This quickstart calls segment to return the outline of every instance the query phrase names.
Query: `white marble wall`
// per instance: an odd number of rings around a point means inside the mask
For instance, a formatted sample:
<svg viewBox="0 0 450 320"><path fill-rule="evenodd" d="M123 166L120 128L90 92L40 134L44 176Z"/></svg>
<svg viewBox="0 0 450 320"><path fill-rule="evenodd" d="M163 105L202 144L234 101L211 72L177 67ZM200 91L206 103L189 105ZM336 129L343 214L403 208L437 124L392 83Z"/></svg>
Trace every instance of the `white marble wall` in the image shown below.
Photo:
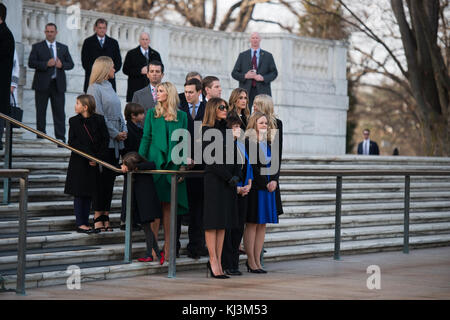
<svg viewBox="0 0 450 320"><path fill-rule="evenodd" d="M228 99L230 93L238 84L230 75L238 54L249 47L248 34L236 33L228 33L173 25L91 11L80 10L79 29L68 28L68 22L73 24L75 16L67 14L67 8L28 1L9 1L16 3L14 10L22 10L22 20L7 21L20 34L23 45L23 65L27 67L31 44L44 39L44 27L47 22L55 22L58 27L57 41L68 45L76 67L68 73L68 90L66 96L66 113L68 118L74 114L73 109L76 96L82 92L84 77L84 71L81 66L80 52L84 39L93 34L93 24L97 18L102 17L108 21L108 35L118 39L123 59L127 51L138 45L138 37L141 31L149 31L151 38L151 46L160 52L166 70L164 80L173 82L182 92L185 74L190 71L199 71L203 76L214 75L220 77L223 90L223 97ZM279 73L278 77L272 84L272 92L278 116L284 123L284 149L286 153L332 155L345 154L346 118L348 106L346 71L346 61L347 49L346 44L342 42L303 38L287 34L262 34L262 48L271 52L274 56ZM21 102L24 109L24 121L34 127L35 121L34 92L30 89L34 71L28 68L24 68L23 96ZM120 70L116 75L118 92L125 105L126 77ZM49 104L47 132L52 135L54 131L51 127L52 119Z"/></svg>

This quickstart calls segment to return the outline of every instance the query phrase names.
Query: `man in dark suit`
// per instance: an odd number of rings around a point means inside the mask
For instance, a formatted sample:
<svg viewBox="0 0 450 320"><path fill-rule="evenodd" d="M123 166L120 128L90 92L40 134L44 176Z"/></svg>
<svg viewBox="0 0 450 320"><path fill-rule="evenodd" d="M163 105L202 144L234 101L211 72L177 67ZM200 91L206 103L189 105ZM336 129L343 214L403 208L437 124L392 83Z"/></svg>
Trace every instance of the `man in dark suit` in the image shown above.
<svg viewBox="0 0 450 320"><path fill-rule="evenodd" d="M144 107L145 113L146 114L148 110L155 107L157 101L156 96L156 86L161 83L164 75L164 65L159 60L149 61L147 76L149 80L149 85L135 92L132 99L132 103L137 103Z"/></svg>
<svg viewBox="0 0 450 320"><path fill-rule="evenodd" d="M122 60L118 42L114 39L106 35L107 27L107 21L101 18L96 20L94 28L95 34L84 41L82 48L81 55L82 65L85 71L84 93L86 92L89 85L89 80L91 73L92 67L96 59L101 56L109 56L113 61L116 74L120 69L122 65ZM109 79L115 91L116 89L115 76L113 79Z"/></svg>
<svg viewBox="0 0 450 320"><path fill-rule="evenodd" d="M0 73L0 112L6 115L10 115L10 108L11 80L14 56L15 44L14 38L10 30L7 26L5 21L7 13L7 9L4 4L0 3L0 65L2 69ZM1 139L3 134L4 124L4 120L1 118L0 131L0 150L4 148Z"/></svg>
<svg viewBox="0 0 450 320"><path fill-rule="evenodd" d="M202 82L196 78L192 78L187 80L184 86L184 94L187 101L180 105L180 110L187 112L188 122L188 128L191 138L191 149L189 160L189 168L193 170L204 170L204 166L200 164L196 164L194 160L199 160L196 162L201 162L201 141L195 140L196 136L200 134L200 127L203 120L205 109L205 102L199 99L202 92ZM203 225L203 177L193 177L186 179L187 190L188 194L189 214L189 229L188 227L189 242L187 246L188 256L196 260L201 256L207 256L208 254L205 244ZM180 231L181 224L179 222L178 226ZM195 133L197 129L197 135Z"/></svg>
<svg viewBox="0 0 450 320"><path fill-rule="evenodd" d="M368 129L364 129L363 133L364 139L364 141L360 142L358 145L357 153L360 155L379 155L379 149L377 144L375 141L371 141L369 137L370 135L370 130Z"/></svg>
<svg viewBox="0 0 450 320"><path fill-rule="evenodd" d="M202 82L202 78L201 74L195 71L192 71L187 74L185 78L185 83L189 80L193 78L197 78L200 82ZM180 105L186 104L187 103L184 91L180 93L179 92ZM203 94L201 93L199 99L201 103L203 100Z"/></svg>
<svg viewBox="0 0 450 320"><path fill-rule="evenodd" d="M30 54L28 64L29 67L35 69L32 87L35 92L36 118L37 130L46 133L46 114L49 97L50 98L53 116L55 137L65 143L65 102L66 80L65 70L70 70L75 67L67 46L55 41L57 33L57 29L56 25L52 23L48 23L45 28L45 32L46 40L33 45Z"/></svg>
<svg viewBox="0 0 450 320"><path fill-rule="evenodd" d="M145 87L149 84L149 80L147 76L149 62L157 60L162 62L160 54L149 46L150 42L150 35L146 32L142 32L139 39L139 45L138 47L127 52L123 67L123 73L128 76L128 84L126 100L127 102L131 102L133 97L133 93Z"/></svg>
<svg viewBox="0 0 450 320"><path fill-rule="evenodd" d="M271 96L271 82L276 79L278 72L272 54L260 48L261 37L257 32L251 33L250 41L251 47L250 49L240 53L232 72L232 77L239 82L239 87L246 89L249 94L249 107L251 112L254 97L259 94L267 94Z"/></svg>

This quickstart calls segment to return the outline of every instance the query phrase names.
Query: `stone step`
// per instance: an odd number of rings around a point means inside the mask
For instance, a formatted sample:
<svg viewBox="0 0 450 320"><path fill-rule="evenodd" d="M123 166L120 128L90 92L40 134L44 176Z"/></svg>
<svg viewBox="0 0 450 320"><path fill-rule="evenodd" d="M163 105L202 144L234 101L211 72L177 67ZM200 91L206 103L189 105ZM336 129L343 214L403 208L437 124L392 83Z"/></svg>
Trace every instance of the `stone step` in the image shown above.
<svg viewBox="0 0 450 320"><path fill-rule="evenodd" d="M123 264L120 257L114 261L101 261L99 258L96 262L80 263L81 277L82 282L123 278L168 272L168 263L161 266L156 262L141 263L134 260L129 264ZM328 257L333 259L334 243L326 243L268 248L264 256L265 261L280 261L318 257ZM70 273L66 272L70 264L66 264L50 267L28 267L26 277L26 288L33 288L66 284ZM398 254L402 254L403 239L399 238L384 238L386 239L350 241L342 241L341 246L341 260L345 260L345 255L385 251L398 251ZM409 243L410 249L450 245L450 235L427 235L423 236L412 236ZM205 265L209 258L204 257L197 260L181 257L176 260L178 273L185 270L198 270L203 273L206 271ZM6 288L15 289L17 277L15 269L2 271ZM241 266L245 263L247 257L241 254L240 258Z"/></svg>
<svg viewBox="0 0 450 320"><path fill-rule="evenodd" d="M123 242L124 231L114 231L91 235L79 234L75 232L68 232L64 234L53 235L42 237L30 237L27 242L27 264L31 267L65 264L73 264L96 261L117 260L123 257L124 240ZM334 229L328 230L314 230L279 232L270 232L266 234L265 247L269 248L274 247L334 242ZM350 241L403 237L403 225L393 225L391 226L379 226L348 228L341 228L341 238L343 242ZM436 223L410 224L410 236L429 235L435 235L439 234L450 235L450 222ZM0 258L0 270L14 269L17 259L17 251L2 251ZM133 252L138 256L145 254L145 243L135 241L133 247ZM0 239L0 243L5 242L12 244L17 238ZM185 237L180 240L183 250L188 242ZM62 246L54 246L57 239ZM118 237L122 237L122 241L117 243ZM45 246L51 242L51 249Z"/></svg>
<svg viewBox="0 0 450 320"><path fill-rule="evenodd" d="M395 202L404 199L404 191L398 191L390 193L366 192L361 194L353 193L342 193L342 204L361 204L384 203ZM302 206L331 204L335 204L336 195L332 193L333 194L308 194L304 195L294 194L281 194L281 199L284 206L288 206L295 205ZM413 201L446 201L450 200L450 191L439 192L433 191L431 192L410 192L410 199Z"/></svg>
<svg viewBox="0 0 450 320"><path fill-rule="evenodd" d="M269 224L267 227L268 232L274 232L298 230L304 230L334 228L335 216L303 218L294 218L284 215L280 215L280 224ZM27 224L28 232L50 232L73 231L75 227L75 216L70 216L48 217L32 218L28 219ZM403 213L398 214L384 214L362 215L344 215L341 219L342 226L350 227L401 224L403 223ZM410 221L414 223L439 222L445 221L450 222L450 211L440 211L436 212L410 212ZM0 235L17 234L19 225L17 219L0 219ZM120 213L110 213L110 219L113 227L119 226L120 222ZM182 237L186 231L188 227L182 226Z"/></svg>
<svg viewBox="0 0 450 320"><path fill-rule="evenodd" d="M335 201L335 187L326 188L320 189L320 185L311 186L305 185L296 190L288 185L285 190L281 184L282 196L282 201L287 205L291 205L295 204L302 205L311 202L319 204L326 201ZM396 188L390 185L383 189L375 190L369 189L370 185L367 185L365 190L358 186L347 186L347 188L343 188L343 200L351 203L362 202L374 202L382 200L393 201L403 198L403 189L399 186ZM64 187L48 187L33 187L28 189L28 202L51 200L71 200L74 196L64 194ZM435 200L443 200L450 197L450 187L446 191L443 184L435 184L434 188L427 188L427 184L422 184L420 189L417 185L413 185L410 192L411 199ZM121 197L123 192L123 180L116 182L115 187L113 192L115 197ZM20 194L20 190L15 188L11 188L11 201L18 201ZM313 193L313 189L320 192ZM361 194L361 189L366 191ZM421 190L419 193L417 189Z"/></svg>
<svg viewBox="0 0 450 320"><path fill-rule="evenodd" d="M280 188L284 194L290 194L297 193L301 194L316 193L335 193L336 187L336 183L307 183L302 184L296 183L286 183L280 182ZM404 183L362 183L356 183L344 182L342 186L343 193L359 193L372 191L373 192L389 191L392 192L403 192L404 188ZM450 182L416 182L410 184L410 191L439 191L450 190Z"/></svg>
<svg viewBox="0 0 450 320"><path fill-rule="evenodd" d="M334 239L335 233L335 229L325 229L323 230L291 231L287 232L274 232L266 234L265 243L265 247L275 247L293 245L302 245L306 244L330 242ZM403 225L392 225L390 226L373 226L367 227L345 228L341 228L341 241L350 241L372 239L403 237ZM410 224L410 235L425 235L450 234L450 222L443 222L441 223L432 223Z"/></svg>
<svg viewBox="0 0 450 320"><path fill-rule="evenodd" d="M341 209L342 215L367 215L384 213L385 214L402 213L404 210L404 202L394 202L392 203L358 204L347 204L343 203ZM283 205L284 215L287 217L309 217L330 216L334 216L336 208L335 205L323 205L319 206L315 205L305 206L289 206ZM441 211L450 212L450 201L436 201L418 202L412 201L410 204L410 210L416 212L422 212Z"/></svg>
<svg viewBox="0 0 450 320"><path fill-rule="evenodd" d="M73 216L73 201L68 201L63 200L59 201L33 202L28 203L27 212L30 218L40 217L69 216ZM361 203L349 204L344 202L342 205L342 215L348 215L365 214L365 215L381 213L390 214L403 212L404 204L401 200L401 202L373 203ZM283 204L283 209L286 216L293 217L334 216L336 208L334 204L313 205L289 205ZM450 201L410 201L411 212L436 211L450 211ZM14 219L18 217L19 208L18 203L11 203L7 205L0 205L0 217L4 219L10 218ZM113 199L111 206L111 213L120 212L121 206L121 199Z"/></svg>
<svg viewBox="0 0 450 320"><path fill-rule="evenodd" d="M407 170L450 170L450 164L436 166L431 164L429 165L422 165L412 164L408 165L400 164L378 164L374 163L368 164L361 164L357 163L349 164L338 165L332 164L288 164L282 163L282 169L289 170L402 170L400 171Z"/></svg>

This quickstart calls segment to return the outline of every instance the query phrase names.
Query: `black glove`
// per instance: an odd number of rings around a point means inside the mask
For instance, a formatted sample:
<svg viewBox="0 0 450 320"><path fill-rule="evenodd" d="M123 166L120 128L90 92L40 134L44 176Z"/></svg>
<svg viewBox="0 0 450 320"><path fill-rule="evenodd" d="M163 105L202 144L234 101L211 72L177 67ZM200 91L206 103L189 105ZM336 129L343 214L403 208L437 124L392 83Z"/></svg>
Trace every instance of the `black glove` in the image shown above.
<svg viewBox="0 0 450 320"><path fill-rule="evenodd" d="M234 176L228 181L229 186L235 188L237 185L240 179L238 178L240 177Z"/></svg>

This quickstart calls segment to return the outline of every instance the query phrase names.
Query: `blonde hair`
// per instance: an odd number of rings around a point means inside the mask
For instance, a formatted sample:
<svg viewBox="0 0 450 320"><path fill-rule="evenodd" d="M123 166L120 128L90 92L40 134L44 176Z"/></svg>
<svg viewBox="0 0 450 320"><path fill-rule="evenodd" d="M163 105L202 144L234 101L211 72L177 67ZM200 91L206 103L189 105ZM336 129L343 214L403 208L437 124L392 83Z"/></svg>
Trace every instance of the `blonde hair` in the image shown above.
<svg viewBox="0 0 450 320"><path fill-rule="evenodd" d="M235 88L231 93L229 100L229 108L230 106L229 112L234 112L238 114L236 105L238 100L241 93L245 93L245 94L247 98L247 103L245 108L243 111L243 113L248 120L250 113L248 106L248 102L249 102L247 90L242 88Z"/></svg>
<svg viewBox="0 0 450 320"><path fill-rule="evenodd" d="M259 111L254 111L256 112L253 112L249 119L249 121L246 129L245 136L249 138L250 140L254 141L258 141L258 135L259 133L257 129L257 122L260 118L265 117L268 122L267 115ZM272 139L272 135L267 134L267 140L269 143Z"/></svg>
<svg viewBox="0 0 450 320"><path fill-rule="evenodd" d="M276 118L274 114L274 106L272 97L266 94L259 94L254 98L253 105L258 107L258 111L266 115L267 116L268 124L268 129L277 129L277 125Z"/></svg>
<svg viewBox="0 0 450 320"><path fill-rule="evenodd" d="M167 109L164 108L162 102L158 101L155 107L155 118L158 118L162 116L168 121L177 121L177 113L178 109L179 101L178 93L176 87L172 83L168 82L162 82L155 87L157 91L159 87L163 87L167 93Z"/></svg>
<svg viewBox="0 0 450 320"><path fill-rule="evenodd" d="M111 69L114 65L113 61L110 57L106 56L99 56L95 61L92 67L91 74L89 80L89 85L92 85L94 83L100 83L108 79L108 75Z"/></svg>
<svg viewBox="0 0 450 320"><path fill-rule="evenodd" d="M205 107L205 111L202 126L214 127L216 119L216 110L220 105L224 105L228 108L228 104L224 99L220 98L213 98L209 99Z"/></svg>

